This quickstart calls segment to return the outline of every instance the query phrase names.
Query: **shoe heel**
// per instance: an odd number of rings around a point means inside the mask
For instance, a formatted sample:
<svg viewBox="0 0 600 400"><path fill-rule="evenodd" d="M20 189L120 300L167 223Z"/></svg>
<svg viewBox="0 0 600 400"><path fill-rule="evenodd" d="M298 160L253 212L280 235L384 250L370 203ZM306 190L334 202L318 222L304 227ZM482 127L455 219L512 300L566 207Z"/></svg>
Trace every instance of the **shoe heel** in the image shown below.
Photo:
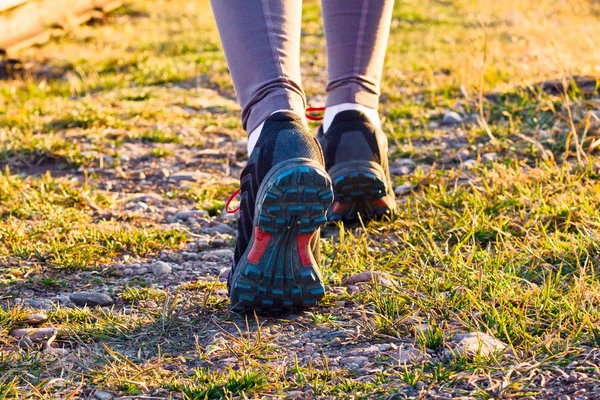
<svg viewBox="0 0 600 400"><path fill-rule="evenodd" d="M334 203L328 212L328 221L334 221L357 222L359 213L364 221L381 218L395 214L396 208L395 197L383 169L377 163L366 161L353 161L344 163L334 167L329 171L333 183L334 197Z"/></svg>
<svg viewBox="0 0 600 400"><path fill-rule="evenodd" d="M326 213L333 200L333 193L331 181L323 168L309 160L293 160L280 166L264 180L258 196L253 235L247 250L237 267L230 296L232 310L238 312L253 311L270 313L313 306L324 296L324 288L319 263L312 251L312 244L319 239L319 230L327 221Z"/></svg>

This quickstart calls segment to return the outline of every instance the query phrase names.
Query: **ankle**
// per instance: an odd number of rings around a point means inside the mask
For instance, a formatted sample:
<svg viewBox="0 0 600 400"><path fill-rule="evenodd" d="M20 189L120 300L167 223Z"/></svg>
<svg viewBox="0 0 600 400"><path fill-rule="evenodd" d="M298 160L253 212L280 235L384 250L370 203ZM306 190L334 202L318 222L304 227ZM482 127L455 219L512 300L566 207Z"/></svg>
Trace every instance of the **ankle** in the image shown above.
<svg viewBox="0 0 600 400"><path fill-rule="evenodd" d="M323 120L323 131L327 132L336 115L340 112L350 110L356 110L361 112L365 114L369 120L375 127L377 129L381 129L381 123L377 109L367 107L360 104L354 103L343 103L337 105L328 107L326 108Z"/></svg>

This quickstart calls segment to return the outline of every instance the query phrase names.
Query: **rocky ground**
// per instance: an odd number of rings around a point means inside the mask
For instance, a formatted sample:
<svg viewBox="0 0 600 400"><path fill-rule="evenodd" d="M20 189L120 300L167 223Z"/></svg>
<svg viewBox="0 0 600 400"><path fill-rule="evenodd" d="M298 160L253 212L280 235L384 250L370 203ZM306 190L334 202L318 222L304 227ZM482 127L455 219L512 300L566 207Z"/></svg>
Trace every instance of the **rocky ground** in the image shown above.
<svg viewBox="0 0 600 400"><path fill-rule="evenodd" d="M490 9L479 2L400 2L396 6L382 96L383 125L390 139L391 168L400 211L395 220L355 227L329 225L322 233L323 272L328 291L323 303L309 311L276 316L242 316L229 313L226 280L236 236L236 215L224 213L225 200L238 186L238 178L247 158L245 136L208 2L133 1L109 17L24 53L0 74L0 274L0 399L56 399L355 398L535 398L594 399L599 395L600 289L597 273L600 206L597 151L600 134L600 102L597 91L598 54L588 48L599 37L593 16L598 6L581 0L563 4L543 2L496 2ZM325 80L324 44L317 1L306 1L304 19L302 65L309 104L322 105ZM549 45L549 30L559 36Z"/></svg>

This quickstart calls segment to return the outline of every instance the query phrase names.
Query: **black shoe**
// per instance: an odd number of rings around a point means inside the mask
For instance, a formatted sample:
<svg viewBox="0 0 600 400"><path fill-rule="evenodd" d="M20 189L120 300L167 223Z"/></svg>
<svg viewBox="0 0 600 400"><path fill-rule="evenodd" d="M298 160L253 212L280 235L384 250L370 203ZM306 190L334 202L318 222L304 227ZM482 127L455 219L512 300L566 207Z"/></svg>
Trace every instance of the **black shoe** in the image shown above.
<svg viewBox="0 0 600 400"><path fill-rule="evenodd" d="M233 268L228 281L231 310L237 312L276 312L313 306L324 296L324 286L320 269L319 243L320 227L326 223L326 213L333 200L332 184L324 166L323 152L316 138L310 134L297 116L288 112L278 112L266 120L257 143L241 176L241 196L239 226Z"/></svg>
<svg viewBox="0 0 600 400"><path fill-rule="evenodd" d="M341 220L348 223L358 222L359 218L365 221L386 216L392 216L396 211L396 203L388 165L388 144L386 136L380 129L376 129L362 112L354 110L348 110L337 114L326 133L320 128L317 138L321 143L325 156L327 170L333 183L334 193L334 205L329 209L328 218L331 222Z"/></svg>

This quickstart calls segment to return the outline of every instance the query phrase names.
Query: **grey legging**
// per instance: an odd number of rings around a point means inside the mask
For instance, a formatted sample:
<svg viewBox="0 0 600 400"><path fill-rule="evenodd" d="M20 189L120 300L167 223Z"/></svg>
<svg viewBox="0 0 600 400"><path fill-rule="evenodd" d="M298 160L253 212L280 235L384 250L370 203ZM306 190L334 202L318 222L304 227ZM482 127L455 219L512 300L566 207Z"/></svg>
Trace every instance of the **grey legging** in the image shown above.
<svg viewBox="0 0 600 400"><path fill-rule="evenodd" d="M302 0L211 0L226 57L242 112L243 128L250 132L259 125L274 111L285 109L295 111L302 116L306 105L305 95L301 86L300 61L299 62ZM380 83L392 14L394 0L322 0L328 62L327 106L349 103L356 103L372 108L377 108L380 91Z"/></svg>

